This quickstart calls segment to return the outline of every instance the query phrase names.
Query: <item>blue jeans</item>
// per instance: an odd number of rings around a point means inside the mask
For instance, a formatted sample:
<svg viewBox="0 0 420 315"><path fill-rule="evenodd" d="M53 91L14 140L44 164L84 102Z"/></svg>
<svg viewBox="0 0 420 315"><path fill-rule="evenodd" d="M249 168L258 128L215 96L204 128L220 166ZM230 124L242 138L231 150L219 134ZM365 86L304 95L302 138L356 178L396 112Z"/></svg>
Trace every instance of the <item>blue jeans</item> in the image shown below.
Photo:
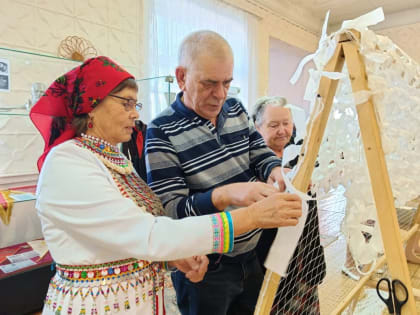
<svg viewBox="0 0 420 315"><path fill-rule="evenodd" d="M209 255L210 261L207 273L202 281L198 283L191 283L180 270L172 274L172 279L176 293L178 306L182 315L253 315L263 277L261 267L254 251L251 251L238 257L234 257Z"/></svg>

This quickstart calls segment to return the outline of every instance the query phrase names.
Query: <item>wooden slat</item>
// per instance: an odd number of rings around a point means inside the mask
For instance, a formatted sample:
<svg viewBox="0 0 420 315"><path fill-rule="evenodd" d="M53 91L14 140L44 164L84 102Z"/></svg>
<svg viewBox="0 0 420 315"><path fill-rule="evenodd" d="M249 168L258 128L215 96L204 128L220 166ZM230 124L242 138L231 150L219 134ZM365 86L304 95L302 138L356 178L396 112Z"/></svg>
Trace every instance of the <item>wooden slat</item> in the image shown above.
<svg viewBox="0 0 420 315"><path fill-rule="evenodd" d="M295 188L301 191L306 191L311 179L312 174L321 143L332 105L334 96L338 85L338 80L332 80L323 76L320 82L319 89L320 101L322 101L324 106L323 110L316 119L311 119L309 126L312 126L312 131L309 139L305 138L305 142L303 147L308 140L308 148L302 164L292 182ZM267 269L254 313L256 315L269 315L274 301L281 278L279 275ZM334 54L324 69L324 71L335 72L341 72L344 64L344 57L341 45L338 43Z"/></svg>
<svg viewBox="0 0 420 315"><path fill-rule="evenodd" d="M411 238L410 239L407 243L405 249L405 253L408 261L412 263L420 264L420 231L417 231L416 235ZM415 215L413 220L413 224L416 225L420 224L420 204L419 204Z"/></svg>
<svg viewBox="0 0 420 315"><path fill-rule="evenodd" d="M309 127L313 130L309 135L309 139L305 139L304 147L306 142L308 142L308 146L306 151L306 155L302 163L299 168L299 170L293 180L293 184L299 191L305 191L310 182L315 164L328 120L339 81L337 80L332 80L326 77L322 77L320 83L318 92L319 100L323 103L324 107L323 110L316 119L312 118ZM329 63L325 66L324 71L331 72L341 72L344 64L344 57L342 49L342 44L337 44L335 52Z"/></svg>
<svg viewBox="0 0 420 315"><path fill-rule="evenodd" d="M349 305L353 299L357 298L364 286L369 284L372 280L371 277L377 270L383 266L386 261L386 253L381 257L380 257L375 266L375 267L359 280L356 286L351 290L346 299L342 300L337 306L337 307L330 313L334 315L341 314ZM402 234L401 240L404 242L412 238L414 234L418 232L419 228L419 223L412 226L409 231L401 230ZM415 288L413 288L414 295L418 293Z"/></svg>
<svg viewBox="0 0 420 315"><path fill-rule="evenodd" d="M398 279L404 283L410 293L408 301L404 306L402 310L402 314L416 314L416 307L414 298L412 292L412 287L399 229L396 211L394 204L394 200L381 141L381 137L375 110L374 105L370 99L367 102L357 105L357 109L361 134L374 196L383 242L385 252L388 259L388 266L393 279ZM363 61L354 42L344 42L342 45L353 91L354 94L359 91L368 90L367 80Z"/></svg>

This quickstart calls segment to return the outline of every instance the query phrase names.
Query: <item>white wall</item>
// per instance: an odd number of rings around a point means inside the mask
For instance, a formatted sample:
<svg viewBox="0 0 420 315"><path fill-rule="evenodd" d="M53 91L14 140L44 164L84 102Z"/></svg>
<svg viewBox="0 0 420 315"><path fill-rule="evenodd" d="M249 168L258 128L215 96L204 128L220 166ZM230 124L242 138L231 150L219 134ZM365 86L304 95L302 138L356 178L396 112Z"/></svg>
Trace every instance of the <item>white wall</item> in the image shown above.
<svg viewBox="0 0 420 315"><path fill-rule="evenodd" d="M406 53L418 63L420 64L420 22L406 25L398 26L377 31L378 34L384 35L388 37L396 44Z"/></svg>
<svg viewBox="0 0 420 315"><path fill-rule="evenodd" d="M133 71L138 71L140 62L141 20L141 1L137 0L35 0L1 0L1 6L4 11L0 20L0 45L27 50L41 52L56 55L61 40L70 35L80 36L91 41L100 54L109 56Z"/></svg>
<svg viewBox="0 0 420 315"><path fill-rule="evenodd" d="M144 62L143 40L144 36L142 25L142 0L0 0L3 14L0 19L0 46L56 56L59 44L66 37L72 35L80 36L90 41L97 50L99 55L107 55L122 65L136 77L142 77L142 66ZM42 151L43 141L29 119L27 111L19 111L23 116L0 115L0 185L18 185L18 181L27 184L27 180L33 181L37 173L36 162ZM79 64L78 63L19 53L0 50L0 58L7 58L10 63L10 72L11 92L0 91L0 107L23 106L31 96L31 85L35 82L40 82L48 86L59 76Z"/></svg>
<svg viewBox="0 0 420 315"><path fill-rule="evenodd" d="M294 86L289 81L291 77L294 73L301 59L310 53L302 49L288 44L283 41L274 38L270 38L269 63L269 75L268 96L285 96L289 103L290 103L303 108L307 113L309 109L309 102L303 100L303 97L309 76L308 73L308 69L314 66L312 62L306 64L299 80Z"/></svg>
<svg viewBox="0 0 420 315"><path fill-rule="evenodd" d="M255 2L246 0L221 0L248 12L258 17L257 52L257 70L255 74L258 84L257 90L258 98L268 94L270 82L270 39L274 38L305 51L314 52L318 46L319 36L315 33L298 24L285 19L274 11L259 5ZM312 16L305 15L309 20Z"/></svg>

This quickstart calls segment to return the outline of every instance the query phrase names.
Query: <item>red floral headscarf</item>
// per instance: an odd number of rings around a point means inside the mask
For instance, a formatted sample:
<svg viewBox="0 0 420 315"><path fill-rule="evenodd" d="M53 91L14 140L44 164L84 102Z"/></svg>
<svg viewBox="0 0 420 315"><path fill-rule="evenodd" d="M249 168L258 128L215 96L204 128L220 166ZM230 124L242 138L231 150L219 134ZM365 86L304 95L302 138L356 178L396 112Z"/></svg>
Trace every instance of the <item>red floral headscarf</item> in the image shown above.
<svg viewBox="0 0 420 315"><path fill-rule="evenodd" d="M45 142L44 151L38 161L38 169L40 170L47 155L52 148L57 145L75 137L75 131L72 125L73 118L77 115L89 113L116 87L123 81L129 78L134 78L131 74L127 72L109 58L102 56L98 56L87 60L81 65L68 72L54 81L37 103L33 107L30 112L30 118L41 134ZM60 117L65 118L66 123L64 129L60 131L58 137L50 144L52 126L54 117Z"/></svg>

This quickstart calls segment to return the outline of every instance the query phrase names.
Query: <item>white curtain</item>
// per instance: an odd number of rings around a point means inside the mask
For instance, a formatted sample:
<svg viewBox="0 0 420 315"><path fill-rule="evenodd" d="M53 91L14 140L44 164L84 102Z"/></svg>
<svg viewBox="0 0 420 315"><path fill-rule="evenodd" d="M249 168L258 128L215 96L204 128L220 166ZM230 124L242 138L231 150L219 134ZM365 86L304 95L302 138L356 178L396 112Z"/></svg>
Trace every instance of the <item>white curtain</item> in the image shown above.
<svg viewBox="0 0 420 315"><path fill-rule="evenodd" d="M232 86L241 88L238 96L246 107L254 102L257 88L255 68L256 62L256 40L257 18L243 11L216 0L152 0L144 2L146 32L147 36L144 43L148 47L146 57L146 77L155 77L173 75L177 65L178 49L181 42L185 36L194 31L207 29L215 31L224 37L232 47L234 55L234 69ZM143 84L145 91L145 111L141 118L148 122L168 106L167 85L162 84L163 78L148 81L148 84ZM176 80L171 86L171 92L179 92Z"/></svg>

